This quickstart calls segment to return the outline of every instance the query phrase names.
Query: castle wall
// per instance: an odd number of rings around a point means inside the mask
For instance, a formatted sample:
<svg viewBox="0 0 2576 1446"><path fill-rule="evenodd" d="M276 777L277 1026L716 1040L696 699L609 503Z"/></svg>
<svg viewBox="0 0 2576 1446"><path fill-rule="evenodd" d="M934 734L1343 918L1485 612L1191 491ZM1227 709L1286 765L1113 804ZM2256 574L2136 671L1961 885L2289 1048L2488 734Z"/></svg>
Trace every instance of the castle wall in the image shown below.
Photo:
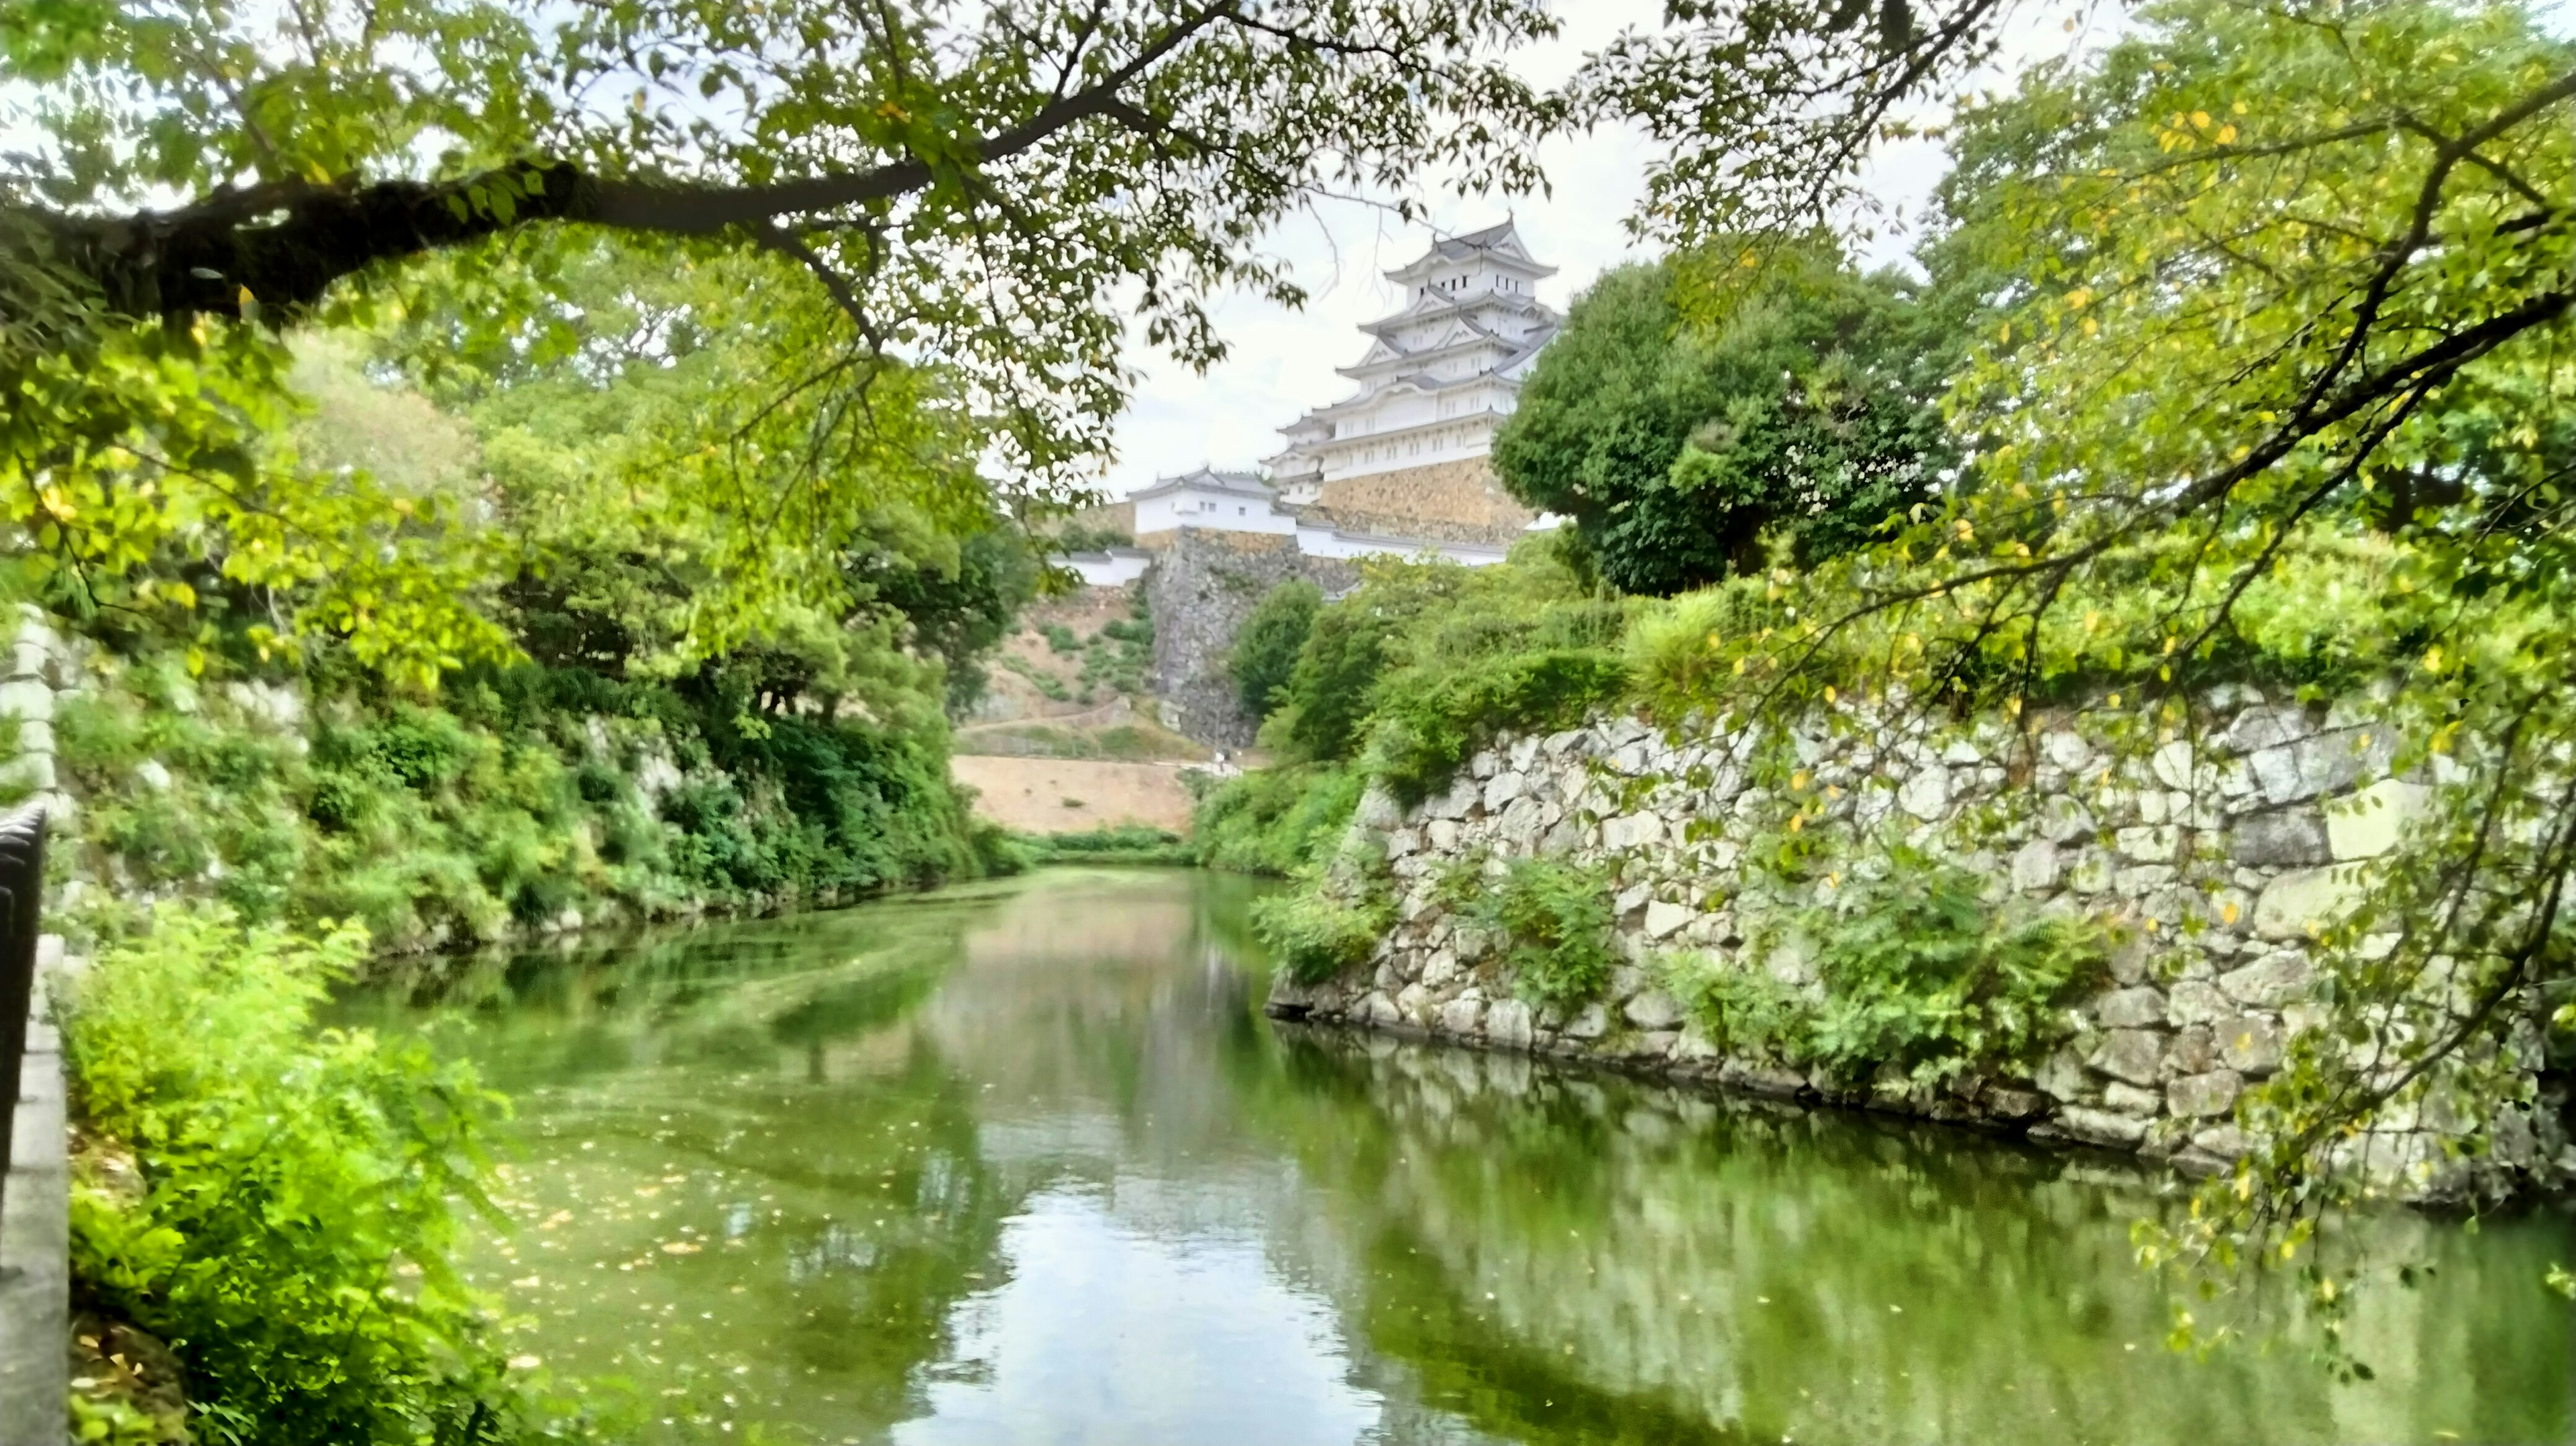
<svg viewBox="0 0 2576 1446"><path fill-rule="evenodd" d="M1291 536L1186 528L1139 537L1138 542L1156 552L1156 561L1144 579L1155 630L1151 686L1163 703L1165 724L1193 739L1219 747L1238 748L1252 743L1258 724L1243 709L1225 661L1237 633L1264 595L1292 577L1313 581L1330 595L1355 586L1358 572L1351 562L1305 555Z"/></svg>
<svg viewBox="0 0 2576 1446"><path fill-rule="evenodd" d="M1317 505L1334 525L1350 530L1440 540L1509 544L1523 534L1534 515L1504 492L1488 457L1480 456L1324 481Z"/></svg>
<svg viewBox="0 0 2576 1446"><path fill-rule="evenodd" d="M1669 733L1618 715L1554 735L1506 737L1474 756L1447 791L1407 809L1380 791L1363 800L1343 853L1384 857L1398 899L1397 922L1368 962L1314 986L1274 982L1272 1013L1590 1059L1748 1090L1958 1120L2223 1169L2253 1144L2234 1116L2239 1094L2280 1067L2293 1037L2324 1023L2315 935L2356 903L2371 860L2390 851L2429 804L2428 782L2385 776L2396 750L2390 728L2363 706L2324 713L2236 688L2211 700L2203 731L2136 756L2116 741L2131 721L2113 709L2046 718L2027 741L1994 722L1940 728L1924 717L1872 718L1850 707L1784 736L1690 726ZM2072 1009L2070 1035L2027 1075L1920 1084L1900 1074L1844 1080L1761 1055L1732 1053L1683 1002L1706 971L1758 973L1820 999L1812 944L1784 926L1797 909L1826 904L1841 879L1885 869L1891 840L1991 879L1995 901L2106 919L2127 931L2104 976ZM1501 942L1452 905L1444 876L1541 854L1598 866L1612 881L1620 966L1601 996L1578 1008L1534 1005L1520 990ZM2506 1107L2477 1170L2491 1187L2576 1184L2565 1079L2543 1076L2532 1107ZM2394 1109L2337 1151L2338 1160L2432 1194L2468 1183L2435 1103ZM1795 751L1790 788L1813 803L1814 879L1785 885L1747 866L1783 801L1755 760L1782 745Z"/></svg>

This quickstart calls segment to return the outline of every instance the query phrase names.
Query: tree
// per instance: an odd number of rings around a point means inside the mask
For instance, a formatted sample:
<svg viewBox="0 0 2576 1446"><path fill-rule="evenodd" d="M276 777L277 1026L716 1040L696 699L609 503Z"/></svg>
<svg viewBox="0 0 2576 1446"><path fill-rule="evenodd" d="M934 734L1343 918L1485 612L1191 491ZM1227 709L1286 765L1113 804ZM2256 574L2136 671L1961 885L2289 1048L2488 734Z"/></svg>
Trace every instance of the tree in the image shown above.
<svg viewBox="0 0 2576 1446"><path fill-rule="evenodd" d="M1323 600L1321 590L1311 581L1293 578L1276 586L1262 598L1239 631L1228 658L1228 667L1246 712L1257 720L1266 718L1283 700L1292 672Z"/></svg>
<svg viewBox="0 0 2576 1446"><path fill-rule="evenodd" d="M545 356L577 345L550 282L608 234L667 268L723 267L736 292L702 299L697 324L730 328L768 359L672 445L663 485L766 534L784 510L830 553L879 505L942 501L912 466L922 432L971 435L969 451L1045 493L1068 493L1126 397L1121 335L1132 312L1148 341L1201 365L1222 354L1204 300L1221 287L1301 296L1254 243L1277 218L1336 189L1396 190L1433 164L1473 185L1534 183L1524 141L1560 111L1497 64L1494 53L1551 28L1534 0L1047 4L707 7L629 0L568 20L480 0L249 12L188 0L151 10L30 3L0 11L0 74L29 91L42 142L0 182L0 380L15 402L0 435L0 515L34 535L36 556L109 604L186 614L190 596L129 585L143 561L172 546L199 548L236 584L285 597L271 647L335 638L416 683L501 640L477 619L420 505L363 477L313 477L259 446L283 422L281 322L367 325L391 312L443 319L449 351Z"/></svg>
<svg viewBox="0 0 2576 1446"><path fill-rule="evenodd" d="M2360 866L2358 911L2310 946L2333 1012L2246 1108L2265 1145L2176 1232L2146 1237L2150 1259L2205 1264L2295 1260L2324 1308L2342 1299L2349 1262L2324 1263L2314 1248L2318 1213L2374 1188L2356 1161L2421 1110L2462 1122L2456 1150L2510 1152L2549 1033L2576 1026L2576 959L2562 892L2576 860L2576 710L2563 683L2576 659L2567 428L2576 243L2576 50L2520 8L2417 1L2277 6L2182 0L2140 8L2129 36L2097 57L2038 68L2012 98L1961 117L1950 245L1980 257L1997 307L1950 403L1978 447L1978 482L1883 545L1823 569L1769 628L1726 643L1709 662L1763 680L1768 703L1798 707L1855 657L1925 704L2012 710L2068 678L2156 699L2163 734L2187 734L2195 691L2237 667L2231 639L2259 625L2338 639L2347 683L2391 684L2383 726L2400 741L2390 766L2439 785L2394 852ZM2374 569L2301 590L2294 560L2352 544L2381 528Z"/></svg>
<svg viewBox="0 0 2576 1446"><path fill-rule="evenodd" d="M1671 262L1613 270L1576 302L1560 335L1541 356L1517 409L1496 440L1495 461L1507 487L1527 505L1571 517L1603 578L1628 591L1664 595L1760 566L1766 534L1776 531L1803 565L1859 546L1890 517L1925 497L1951 457L1936 401L1955 348L1908 283L1892 275L1863 277L1813 251L1782 251L1762 262L1762 276L1734 294L1713 326L1685 319L1692 267Z"/></svg>

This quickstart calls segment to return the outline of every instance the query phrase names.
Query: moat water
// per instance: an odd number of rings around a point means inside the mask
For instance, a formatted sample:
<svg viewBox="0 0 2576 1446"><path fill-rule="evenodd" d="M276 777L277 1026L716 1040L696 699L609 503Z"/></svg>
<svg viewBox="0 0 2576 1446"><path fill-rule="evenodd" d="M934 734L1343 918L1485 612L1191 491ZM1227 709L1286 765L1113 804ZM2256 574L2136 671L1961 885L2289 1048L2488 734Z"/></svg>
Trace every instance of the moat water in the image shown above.
<svg viewBox="0 0 2576 1446"><path fill-rule="evenodd" d="M2243 1319L2252 1334L2202 1360L2168 1351L2173 1301L2132 1263L2131 1222L2175 1205L2157 1173L1933 1126L1721 1097L1537 1061L1270 1023L1260 1012L1266 969L1243 921L1257 883L1185 871L1068 870L830 912L451 965L437 981L352 1002L379 1026L431 1029L516 1101L503 1206L515 1225L479 1236L468 1268L498 1301L520 1370L617 1398L651 1441L930 1443L1929 1442L2511 1442L2576 1440L2576 1313L2543 1283L2553 1261L2576 1266L2576 1217L2549 1210L2462 1224L2395 1210L2354 1223L2338 1245L2432 1273L2364 1292L2347 1337L2374 1380L2336 1384L2289 1292L2194 1308Z"/></svg>

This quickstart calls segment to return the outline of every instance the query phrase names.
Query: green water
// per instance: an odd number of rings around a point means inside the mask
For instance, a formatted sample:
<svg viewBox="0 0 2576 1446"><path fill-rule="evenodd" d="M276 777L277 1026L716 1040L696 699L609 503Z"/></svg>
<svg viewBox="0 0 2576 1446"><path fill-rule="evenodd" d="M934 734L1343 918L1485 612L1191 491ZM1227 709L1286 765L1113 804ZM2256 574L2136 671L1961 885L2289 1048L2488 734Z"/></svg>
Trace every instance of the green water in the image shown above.
<svg viewBox="0 0 2576 1446"><path fill-rule="evenodd" d="M2576 1429L2576 1328L2540 1280L2550 1260L2576 1261L2576 1222L2560 1213L2489 1222L2479 1233L2397 1212L2356 1231L2383 1257L2433 1262L2430 1286L2370 1292L2352 1335L2376 1382L2330 1385L2285 1307L2264 1314L2279 1338L2196 1363L2163 1350L2169 1304L2130 1264L2127 1223L2162 1206L2152 1175L1942 1129L1712 1097L1539 1062L1277 1025L1260 1017L1261 967L1242 923L1249 882L1186 872L1063 871L823 915L710 928L608 949L487 961L357 1010L393 1025L443 1019L519 1109L506 1205L520 1226L479 1246L471 1268L511 1313L509 1343L529 1370L621 1382L656 1440L951 1443L1934 1442L2570 1441Z"/></svg>

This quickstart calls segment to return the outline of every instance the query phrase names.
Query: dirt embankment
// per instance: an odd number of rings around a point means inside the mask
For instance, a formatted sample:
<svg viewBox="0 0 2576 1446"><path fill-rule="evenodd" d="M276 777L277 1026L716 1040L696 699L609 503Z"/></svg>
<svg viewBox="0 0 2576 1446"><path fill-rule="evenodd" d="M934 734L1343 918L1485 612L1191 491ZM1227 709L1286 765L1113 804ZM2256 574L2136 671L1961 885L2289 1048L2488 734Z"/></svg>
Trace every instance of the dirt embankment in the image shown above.
<svg viewBox="0 0 2576 1446"><path fill-rule="evenodd" d="M1083 832L1100 828L1139 824L1179 832L1189 828L1192 801L1179 764L1033 757L958 755L951 760L955 780L977 791L976 814L1019 832L1042 834Z"/></svg>

